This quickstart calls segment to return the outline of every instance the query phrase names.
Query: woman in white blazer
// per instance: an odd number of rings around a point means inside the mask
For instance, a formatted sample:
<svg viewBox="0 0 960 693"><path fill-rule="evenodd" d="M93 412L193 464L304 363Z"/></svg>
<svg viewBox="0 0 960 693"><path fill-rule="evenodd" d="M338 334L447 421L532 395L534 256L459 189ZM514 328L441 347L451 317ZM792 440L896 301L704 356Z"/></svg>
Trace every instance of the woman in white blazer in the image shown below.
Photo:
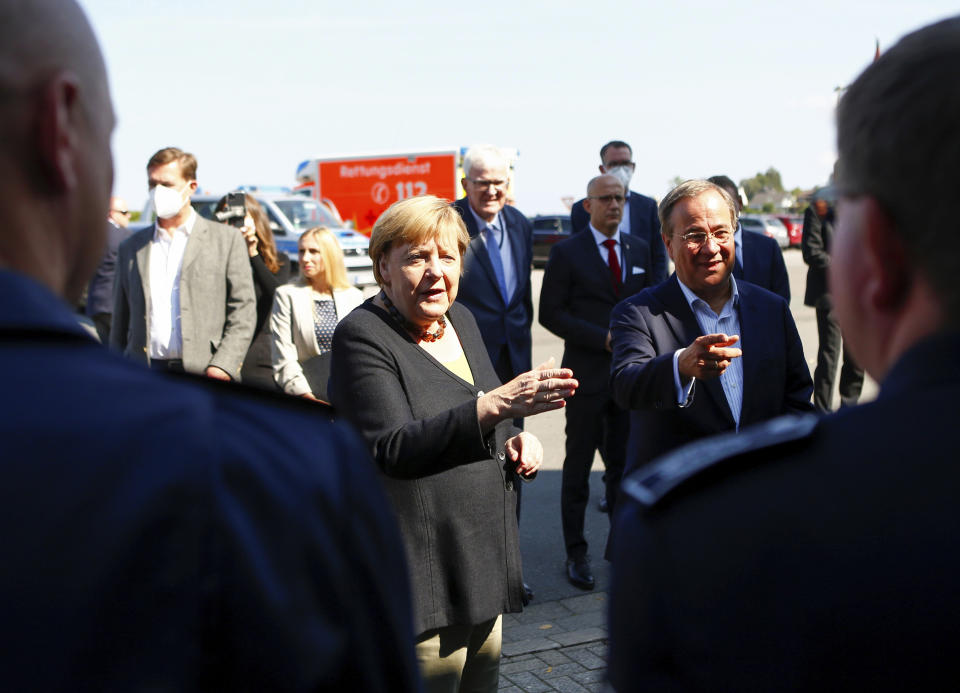
<svg viewBox="0 0 960 693"><path fill-rule="evenodd" d="M342 251L333 232L323 226L304 231L298 242L298 256L301 275L297 282L279 287L275 294L270 321L272 358L274 377L279 387L288 394L316 400L321 398L316 396L304 372L302 363L329 351L335 326L338 322L363 301L363 293L348 282Z"/></svg>

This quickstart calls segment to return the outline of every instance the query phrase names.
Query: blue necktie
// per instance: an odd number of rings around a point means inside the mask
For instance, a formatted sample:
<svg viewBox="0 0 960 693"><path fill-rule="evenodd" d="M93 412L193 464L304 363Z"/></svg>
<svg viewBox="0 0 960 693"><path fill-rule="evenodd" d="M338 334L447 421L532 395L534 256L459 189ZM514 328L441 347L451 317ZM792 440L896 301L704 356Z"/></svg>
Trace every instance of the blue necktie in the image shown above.
<svg viewBox="0 0 960 693"><path fill-rule="evenodd" d="M505 303L509 303L509 298L507 294L503 264L498 243L494 235L494 228L488 225L484 230L484 235L488 253Z"/></svg>

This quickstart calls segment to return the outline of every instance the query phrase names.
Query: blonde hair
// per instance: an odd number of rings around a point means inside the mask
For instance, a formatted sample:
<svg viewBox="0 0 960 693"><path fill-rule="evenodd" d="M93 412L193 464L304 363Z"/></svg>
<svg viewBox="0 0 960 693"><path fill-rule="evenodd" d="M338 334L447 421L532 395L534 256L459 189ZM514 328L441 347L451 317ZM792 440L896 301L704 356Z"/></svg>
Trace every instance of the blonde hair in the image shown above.
<svg viewBox="0 0 960 693"><path fill-rule="evenodd" d="M380 261L395 244L417 245L432 239L455 240L461 257L466 251L470 238L459 212L446 201L431 195L423 195L396 202L384 211L373 227L369 249L376 281L382 287L383 281L379 268Z"/></svg>
<svg viewBox="0 0 960 693"><path fill-rule="evenodd" d="M323 260L323 273L328 286L332 289L342 289L351 287L344 263L342 250L334 234L329 228L320 226L311 228L303 232L298 241L298 247L302 241L311 238L315 238L319 246ZM301 281L305 280L301 273Z"/></svg>

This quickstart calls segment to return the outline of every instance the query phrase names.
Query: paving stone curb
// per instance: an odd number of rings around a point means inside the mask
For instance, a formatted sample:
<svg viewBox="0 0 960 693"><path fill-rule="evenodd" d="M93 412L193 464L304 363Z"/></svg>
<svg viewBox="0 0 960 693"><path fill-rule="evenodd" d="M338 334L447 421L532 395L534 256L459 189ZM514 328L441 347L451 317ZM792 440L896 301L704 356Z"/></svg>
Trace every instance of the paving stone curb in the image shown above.
<svg viewBox="0 0 960 693"><path fill-rule="evenodd" d="M503 653L500 670L499 693L535 693L555 691L577 693L585 691L596 692L604 691L607 638L605 624L607 597L606 592L597 592L554 601L531 605L523 613L505 615L503 625Z"/></svg>

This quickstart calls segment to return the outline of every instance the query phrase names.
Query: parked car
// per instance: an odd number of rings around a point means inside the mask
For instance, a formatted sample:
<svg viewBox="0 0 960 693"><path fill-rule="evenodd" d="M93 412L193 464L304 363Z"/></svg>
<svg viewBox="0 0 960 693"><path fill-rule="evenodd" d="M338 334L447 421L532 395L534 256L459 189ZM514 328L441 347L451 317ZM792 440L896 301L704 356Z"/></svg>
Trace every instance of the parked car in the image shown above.
<svg viewBox="0 0 960 693"><path fill-rule="evenodd" d="M777 242L781 249L787 248L790 243L789 235L786 227L779 219L772 215L756 214L743 214L740 218L740 222L742 227L745 232L751 232L762 233L767 236L772 238Z"/></svg>
<svg viewBox="0 0 960 693"><path fill-rule="evenodd" d="M279 251L287 254L291 264L291 272L294 277L298 271L298 240L303 231L316 226L327 226L336 235L344 254L344 260L349 280L357 287L375 286L372 264L368 252L369 240L366 236L344 227L336 221L325 207L314 200L299 195L259 192L251 192L252 196L259 202L267 215ZM216 220L214 213L216 205L223 195L195 194L190 201L197 213L208 219ZM152 220L156 218L149 198L140 219Z"/></svg>
<svg viewBox="0 0 960 693"><path fill-rule="evenodd" d="M788 232L790 247L800 247L802 239L803 217L790 215L775 215L786 227Z"/></svg>
<svg viewBox="0 0 960 693"><path fill-rule="evenodd" d="M569 215L538 215L530 219L533 229L533 266L540 268L545 266L549 256L550 250L555 243L569 237L572 232L571 221Z"/></svg>

